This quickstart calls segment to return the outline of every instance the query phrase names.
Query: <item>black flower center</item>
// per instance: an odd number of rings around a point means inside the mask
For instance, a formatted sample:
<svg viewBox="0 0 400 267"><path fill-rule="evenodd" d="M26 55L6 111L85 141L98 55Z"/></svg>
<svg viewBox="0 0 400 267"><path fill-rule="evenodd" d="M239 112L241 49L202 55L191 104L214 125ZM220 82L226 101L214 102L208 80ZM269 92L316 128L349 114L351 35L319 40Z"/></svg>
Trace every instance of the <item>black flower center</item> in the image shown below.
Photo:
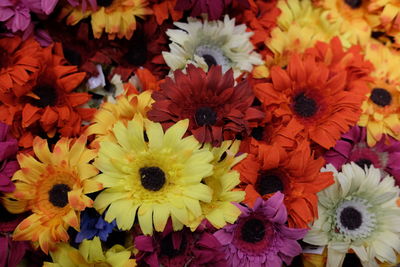
<svg viewBox="0 0 400 267"><path fill-rule="evenodd" d="M208 54L206 54L202 55L202 56L209 68L214 65L217 65L217 62L214 57Z"/></svg>
<svg viewBox="0 0 400 267"><path fill-rule="evenodd" d="M309 97L308 97L303 93L301 93L294 98L294 107L293 105L294 110L299 116L308 118L309 117L313 116L317 111L317 104L315 100Z"/></svg>
<svg viewBox="0 0 400 267"><path fill-rule="evenodd" d="M63 50L64 56L67 61L72 65L74 65L79 66L82 62L82 58L80 54L72 49L69 48L65 46L64 45Z"/></svg>
<svg viewBox="0 0 400 267"><path fill-rule="evenodd" d="M183 237L181 241L180 245L178 249L175 249L173 244L172 235L174 233L171 233L169 234L161 240L161 249L160 254L163 255L168 256L166 257L172 258L182 254L185 251L186 247L186 239Z"/></svg>
<svg viewBox="0 0 400 267"><path fill-rule="evenodd" d="M383 107L387 106L391 104L392 98L391 94L385 89L381 88L374 88L371 93L370 98L376 105Z"/></svg>
<svg viewBox="0 0 400 267"><path fill-rule="evenodd" d="M368 168L372 165L372 161L368 159L364 158L361 158L355 162L356 164L362 168L364 168L365 164Z"/></svg>
<svg viewBox="0 0 400 267"><path fill-rule="evenodd" d="M113 1L114 0L97 0L97 5L103 7L107 7L111 5Z"/></svg>
<svg viewBox="0 0 400 267"><path fill-rule="evenodd" d="M31 104L38 107L43 108L47 106L53 106L56 104L57 100L57 94L56 90L52 87L45 85L41 86L39 86L34 89L33 93L37 95L40 99L31 99Z"/></svg>
<svg viewBox="0 0 400 267"><path fill-rule="evenodd" d="M156 167L144 167L139 170L141 181L142 186L146 189L152 191L158 191L162 188L166 181L165 174L160 168Z"/></svg>
<svg viewBox="0 0 400 267"><path fill-rule="evenodd" d="M352 8L354 9L359 8L362 4L362 0L344 0L344 2Z"/></svg>
<svg viewBox="0 0 400 267"><path fill-rule="evenodd" d="M343 209L340 215L340 221L343 226L350 230L353 230L359 228L362 224L362 214L356 209L352 207L347 207Z"/></svg>
<svg viewBox="0 0 400 267"><path fill-rule="evenodd" d="M64 184L57 184L52 187L52 189L48 192L49 196L49 200L54 206L59 207L61 208L66 206L68 203L68 192L72 190L71 189L68 185Z"/></svg>
<svg viewBox="0 0 400 267"><path fill-rule="evenodd" d="M242 241L243 240L250 243L255 243L263 240L263 239L265 235L265 226L263 222L261 220L257 219L251 219L247 221L246 221L242 227L241 230Z"/></svg>
<svg viewBox="0 0 400 267"><path fill-rule="evenodd" d="M256 189L257 191L261 196L279 191L283 192L284 188L283 182L281 181L280 177L274 174L262 173L261 173L258 178L257 184L256 185Z"/></svg>
<svg viewBox="0 0 400 267"><path fill-rule="evenodd" d="M214 125L216 122L217 118L217 114L212 108L208 107L201 107L197 109L195 115L195 119L198 126L209 125Z"/></svg>
<svg viewBox="0 0 400 267"><path fill-rule="evenodd" d="M263 135L264 127L258 126L260 127L253 128L251 134L252 137L259 141L261 141L263 139Z"/></svg>
<svg viewBox="0 0 400 267"><path fill-rule="evenodd" d="M128 51L124 56L127 62L132 65L137 66L141 66L145 64L147 59L147 45L145 37L142 34L139 39L139 37L135 38L135 42L130 42L130 47Z"/></svg>

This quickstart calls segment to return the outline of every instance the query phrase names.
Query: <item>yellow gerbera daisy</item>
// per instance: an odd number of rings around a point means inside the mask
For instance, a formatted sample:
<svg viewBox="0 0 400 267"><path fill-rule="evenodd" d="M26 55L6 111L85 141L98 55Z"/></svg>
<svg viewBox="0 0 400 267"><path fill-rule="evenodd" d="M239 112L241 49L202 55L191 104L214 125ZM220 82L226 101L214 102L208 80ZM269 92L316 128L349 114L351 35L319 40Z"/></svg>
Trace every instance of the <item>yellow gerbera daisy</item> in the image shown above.
<svg viewBox="0 0 400 267"><path fill-rule="evenodd" d="M314 0L315 6L319 6L326 10L327 17L330 22L336 22L337 19L341 19L343 22L340 31L343 34L347 34L351 40L353 44L359 43L360 44L364 44L369 41L371 35L371 31L380 25L378 16L373 13L371 13L368 7L370 1L354 0Z"/></svg>
<svg viewBox="0 0 400 267"><path fill-rule="evenodd" d="M400 53L383 45L378 42L370 42L365 49L366 59L371 61L375 68L372 74L374 82L370 84L371 90L367 96L368 98L362 105L362 114L359 121L359 125L367 128L367 141L368 145L372 146L382 138L383 134L387 134L399 140L400 140L400 118L398 113L400 106L400 72L397 62L400 62Z"/></svg>
<svg viewBox="0 0 400 267"><path fill-rule="evenodd" d="M200 149L201 144L192 136L182 138L188 127L189 120L182 120L172 126L164 133L161 124L152 122L137 115L134 119L128 122L126 127L121 120L114 125L113 132L117 141L104 141L100 143L99 155L94 164L103 172L96 177L97 181L103 183L106 188L95 200L94 206L101 214L108 208L104 219L109 222L115 220L120 229L126 230L131 228L136 218L136 210L140 227L144 234L153 234L153 224L156 231L163 231L170 215L175 230L181 229L185 225L189 224L189 211L195 216L201 216L202 212L200 202L211 202L212 193L209 187L201 182L203 178L211 175L213 167L210 163L214 157L208 149Z"/></svg>
<svg viewBox="0 0 400 267"><path fill-rule="evenodd" d="M116 38L114 37L131 39L132 35L136 28L136 17L144 19L145 15L149 15L152 14L152 10L147 7L148 3L147 0L108 0L106 1L97 1L98 9L94 10L87 9L83 11L81 6L74 7L70 5L65 6L61 12L60 17L61 19L67 17L66 21L67 25L75 25L80 21L90 16L94 38L100 38L104 30L108 34L108 38L112 40Z"/></svg>
<svg viewBox="0 0 400 267"><path fill-rule="evenodd" d="M246 157L246 154L241 154L240 156L236 156L239 150L240 141L224 141L220 147L211 147L208 143L205 147L211 150L214 156L212 163L214 166L214 170L212 175L202 181L212 189L212 200L208 203L201 202L202 214L201 216L191 216L191 221L190 226L192 230L196 229L203 219L207 219L215 228L219 229L223 227L228 223L234 223L241 212L232 202L236 202L238 203L244 200L245 192L241 191L232 191L240 182L240 175L236 170L232 170L232 167Z"/></svg>
<svg viewBox="0 0 400 267"><path fill-rule="evenodd" d="M368 6L368 10L373 13L378 15L380 24L378 27L389 35L395 37L396 45L399 46L400 44L400 2L397 0L370 0Z"/></svg>
<svg viewBox="0 0 400 267"><path fill-rule="evenodd" d="M125 123L133 119L136 114L140 114L144 117L146 117L147 111L151 108L151 104L155 101L151 97L152 91L145 91L139 94L124 94L117 97L116 103L107 102L103 104L97 112L92 120L93 124L88 127L87 132L88 135L96 135L95 140L90 144L94 147L98 147L99 142L103 140L107 139L116 140L112 132L112 129L116 122L121 121Z"/></svg>
<svg viewBox="0 0 400 267"><path fill-rule="evenodd" d="M53 248L56 242L68 241L69 237L67 230L70 225L79 231L80 211L93 206L93 201L85 195L102 189L102 185L90 178L98 174L98 170L88 162L96 156L95 152L86 148L86 137L82 136L72 144L73 139L62 138L57 142L51 154L46 140L36 137L33 142L33 148L36 158L26 154L20 154L16 157L22 169L15 173L12 179L15 183L17 189L13 192L4 196L4 206L12 213L18 213L29 211L33 213L17 226L13 235L15 240L28 240L39 243L42 250L46 253Z"/></svg>
<svg viewBox="0 0 400 267"><path fill-rule="evenodd" d="M310 0L292 0L288 1L284 0L279 0L277 6L282 11L277 20L277 26L271 32L271 38L265 41L266 46L271 50L272 54L265 57L265 65L254 68L253 74L258 78L264 78L269 76L269 68L274 65L287 66L289 56L292 52L301 53L313 46L318 41L329 42L333 37L338 36L345 47L349 47L351 43L346 34L340 32L342 20L339 18L333 22L329 21L326 15L321 8L317 8L313 6Z"/></svg>
<svg viewBox="0 0 400 267"><path fill-rule="evenodd" d="M107 266L118 267L137 267L135 259L130 259L132 253L129 248L127 249L120 245L115 245L109 249L104 254L99 237L96 236L93 240L85 240L79 245L79 250L70 246L68 243L61 243L57 245L57 249L53 252L49 252L54 262L44 262L43 267L92 267L96 266L98 267L102 266L107 267Z"/></svg>

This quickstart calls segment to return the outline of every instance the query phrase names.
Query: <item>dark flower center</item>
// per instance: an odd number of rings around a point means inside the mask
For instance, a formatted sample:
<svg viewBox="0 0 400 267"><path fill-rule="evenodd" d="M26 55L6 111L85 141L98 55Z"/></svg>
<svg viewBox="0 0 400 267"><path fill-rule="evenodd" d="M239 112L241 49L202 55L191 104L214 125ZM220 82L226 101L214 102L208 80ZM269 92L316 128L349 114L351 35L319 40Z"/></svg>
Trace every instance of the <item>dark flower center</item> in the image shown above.
<svg viewBox="0 0 400 267"><path fill-rule="evenodd" d="M359 8L362 4L362 0L344 0L344 2L352 8L354 9Z"/></svg>
<svg viewBox="0 0 400 267"><path fill-rule="evenodd" d="M195 119L198 126L209 125L214 125L216 122L217 118L217 114L212 108L208 107L201 107L197 109L195 115Z"/></svg>
<svg viewBox="0 0 400 267"><path fill-rule="evenodd" d="M64 184L57 184L52 187L52 189L48 192L49 196L49 200L54 206L59 207L61 208L66 206L68 203L68 192L72 190L71 189L68 185Z"/></svg>
<svg viewBox="0 0 400 267"><path fill-rule="evenodd" d="M255 243L263 240L263 239L265 235L265 226L263 222L261 220L257 219L251 219L244 223L244 224L241 229L241 232L242 240L249 243Z"/></svg>
<svg viewBox="0 0 400 267"><path fill-rule="evenodd" d="M97 5L103 7L107 7L111 5L113 1L114 0L97 0L96 3L97 1Z"/></svg>
<svg viewBox="0 0 400 267"><path fill-rule="evenodd" d="M142 186L146 189L152 191L158 191L162 188L166 181L165 174L160 168L156 167L144 167L139 170L141 181Z"/></svg>
<svg viewBox="0 0 400 267"><path fill-rule="evenodd" d="M57 100L57 90L52 87L45 85L44 86L40 86L36 87L33 91L33 93L37 95L40 99L31 99L31 104L38 107L43 108L47 106L53 106L56 104Z"/></svg>
<svg viewBox="0 0 400 267"><path fill-rule="evenodd" d="M178 249L175 249L173 244L172 235L174 233L171 233L169 234L161 240L161 249L160 254L163 255L168 256L166 257L172 258L182 254L185 251L186 247L186 239L183 237L181 241L180 245Z"/></svg>
<svg viewBox="0 0 400 267"><path fill-rule="evenodd" d="M252 137L259 141L261 141L263 139L263 135L264 127L258 126L260 127L253 128L251 134Z"/></svg>
<svg viewBox="0 0 400 267"><path fill-rule="evenodd" d="M214 65L217 65L217 62L214 57L208 54L206 54L202 55L202 56L209 68Z"/></svg>
<svg viewBox="0 0 400 267"><path fill-rule="evenodd" d="M309 117L313 116L317 111L317 104L315 100L309 97L308 97L303 93L301 93L294 98L294 107L293 105L294 110L299 116L308 118Z"/></svg>
<svg viewBox="0 0 400 267"><path fill-rule="evenodd" d="M72 49L69 48L65 46L64 45L63 50L64 56L67 61L72 65L74 65L78 66L81 64L82 60L82 59L81 55L77 52L76 52Z"/></svg>
<svg viewBox="0 0 400 267"><path fill-rule="evenodd" d="M362 223L362 214L356 209L352 207L347 207L343 209L340 215L340 221L343 226L350 230L352 230L356 229L360 227Z"/></svg>
<svg viewBox="0 0 400 267"><path fill-rule="evenodd" d="M355 163L362 168L364 168L365 164L368 168L372 165L372 161L368 159L364 158L360 158L362 159L357 160Z"/></svg>
<svg viewBox="0 0 400 267"><path fill-rule="evenodd" d="M147 59L147 45L145 37L143 35L135 39L135 41L130 43L130 47L128 51L124 56L127 62L132 65L137 66L141 66L145 64Z"/></svg>
<svg viewBox="0 0 400 267"><path fill-rule="evenodd" d="M392 98L391 94L385 89L381 88L374 88L371 93L370 98L376 105L383 107L387 106L391 104Z"/></svg>
<svg viewBox="0 0 400 267"><path fill-rule="evenodd" d="M262 173L261 173L258 178L257 184L256 185L256 189L257 191L261 196L279 191L283 192L284 188L283 182L281 181L280 177L274 174Z"/></svg>

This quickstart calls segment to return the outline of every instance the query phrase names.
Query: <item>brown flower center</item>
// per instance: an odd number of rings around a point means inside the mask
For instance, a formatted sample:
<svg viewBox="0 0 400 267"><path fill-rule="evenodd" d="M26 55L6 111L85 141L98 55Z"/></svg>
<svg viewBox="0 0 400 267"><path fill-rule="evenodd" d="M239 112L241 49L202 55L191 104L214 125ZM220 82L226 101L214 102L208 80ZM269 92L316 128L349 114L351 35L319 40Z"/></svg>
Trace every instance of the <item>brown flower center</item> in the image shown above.
<svg viewBox="0 0 400 267"><path fill-rule="evenodd" d="M361 7L362 4L362 0L344 0L345 3L349 6L354 9Z"/></svg>
<svg viewBox="0 0 400 267"><path fill-rule="evenodd" d="M214 57L208 54L206 54L202 55L202 56L209 68L214 65L217 65L217 62Z"/></svg>
<svg viewBox="0 0 400 267"><path fill-rule="evenodd" d="M307 118L312 116L317 112L318 108L317 104L315 100L307 96L303 93L299 93L294 99L294 103L293 108L294 110L299 116Z"/></svg>
<svg viewBox="0 0 400 267"><path fill-rule="evenodd" d="M265 226L263 222L261 220L253 218L249 220L244 223L241 229L241 236L243 241L250 243L255 243L263 240L263 239L265 235Z"/></svg>
<svg viewBox="0 0 400 267"><path fill-rule="evenodd" d="M82 62L82 58L80 54L72 49L69 48L65 46L63 46L63 53L66 60L72 65L74 65L79 66Z"/></svg>
<svg viewBox="0 0 400 267"><path fill-rule="evenodd" d="M265 172L264 172L259 175L256 186L255 187L257 191L261 196L279 191L283 192L284 188L284 185L281 179L278 175L274 174L269 174Z"/></svg>
<svg viewBox="0 0 400 267"><path fill-rule="evenodd" d="M97 0L96 3L97 1L97 5L103 7L107 7L111 5L113 1L114 0Z"/></svg>
<svg viewBox="0 0 400 267"><path fill-rule="evenodd" d="M32 98L30 102L31 104L38 107L43 108L47 106L54 106L57 102L57 90L52 87L46 85L40 86L39 84L33 91L33 93L37 95L40 99L34 99Z"/></svg>
<svg viewBox="0 0 400 267"><path fill-rule="evenodd" d="M209 125L214 125L216 122L217 118L217 114L212 108L208 107L201 107L197 109L195 115L195 119L198 126Z"/></svg>
<svg viewBox="0 0 400 267"><path fill-rule="evenodd" d="M370 98L372 102L379 106L383 107L387 106L391 104L392 98L391 94L386 89L382 88L374 88L371 93Z"/></svg>
<svg viewBox="0 0 400 267"><path fill-rule="evenodd" d="M52 187L52 189L48 192L49 196L49 202L53 204L54 206L59 207L61 208L66 206L68 203L68 192L72 190L71 189L68 185L64 184L57 184Z"/></svg>
<svg viewBox="0 0 400 267"><path fill-rule="evenodd" d="M340 217L340 221L343 226L350 230L358 229L361 226L362 222L362 214L356 209L352 207L345 207L341 212Z"/></svg>
<svg viewBox="0 0 400 267"><path fill-rule="evenodd" d="M156 167L144 167L139 170L141 181L142 186L146 189L152 191L158 191L162 188L165 183L166 179L165 178L165 174L160 168Z"/></svg>
<svg viewBox="0 0 400 267"><path fill-rule="evenodd" d="M355 162L356 164L362 168L364 168L365 164L368 168L372 165L372 161L368 159L362 158L361 158Z"/></svg>

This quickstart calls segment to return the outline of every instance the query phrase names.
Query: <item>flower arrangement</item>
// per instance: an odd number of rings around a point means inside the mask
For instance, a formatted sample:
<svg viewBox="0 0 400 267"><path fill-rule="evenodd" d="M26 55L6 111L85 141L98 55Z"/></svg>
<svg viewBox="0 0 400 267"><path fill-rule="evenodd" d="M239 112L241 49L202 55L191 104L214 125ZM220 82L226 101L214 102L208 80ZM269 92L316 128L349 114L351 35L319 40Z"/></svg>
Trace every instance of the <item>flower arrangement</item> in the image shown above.
<svg viewBox="0 0 400 267"><path fill-rule="evenodd" d="M400 262L400 20L400 5L397 0L20 0L0 0L0 267L136 267L282 267L398 266Z"/></svg>

